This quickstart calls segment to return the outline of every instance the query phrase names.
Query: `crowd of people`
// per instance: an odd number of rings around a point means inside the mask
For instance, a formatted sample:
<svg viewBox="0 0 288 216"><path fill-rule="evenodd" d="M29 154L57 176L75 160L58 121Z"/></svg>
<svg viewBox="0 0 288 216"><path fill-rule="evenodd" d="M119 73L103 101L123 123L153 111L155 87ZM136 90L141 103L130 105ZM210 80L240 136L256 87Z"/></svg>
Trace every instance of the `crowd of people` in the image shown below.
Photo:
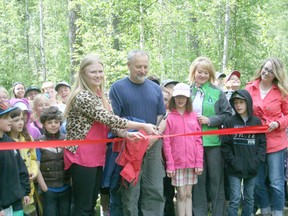
<svg viewBox="0 0 288 216"><path fill-rule="evenodd" d="M188 75L188 83L167 79L162 81L155 75L148 76L150 61L148 53L142 50L131 50L127 56L127 67L130 75L115 82L107 93L105 89L105 73L103 63L98 55L90 54L83 57L73 86L64 81L56 83L44 82L41 87L33 86L26 87L23 82L14 82L11 95L4 87L0 87L0 142L39 142L39 148L29 148L9 150L0 150L0 216L43 216L94 216L97 199L101 196L101 204L105 214L113 216L174 216L207 216L237 216L240 210L243 216L255 215L257 211L264 215L284 216L285 196L285 164L288 139L286 132L288 125L288 76L285 66L279 58L267 58L246 86L241 86L241 74L237 69L228 74L216 72L213 62L207 57L198 57L191 63ZM207 132L224 128L240 128L267 124L267 133L258 133L218 135L188 135L194 132ZM41 141L66 140L67 147L41 147ZM69 145L69 140L92 140L92 144ZM105 142L107 138L123 137L114 142Z"/></svg>

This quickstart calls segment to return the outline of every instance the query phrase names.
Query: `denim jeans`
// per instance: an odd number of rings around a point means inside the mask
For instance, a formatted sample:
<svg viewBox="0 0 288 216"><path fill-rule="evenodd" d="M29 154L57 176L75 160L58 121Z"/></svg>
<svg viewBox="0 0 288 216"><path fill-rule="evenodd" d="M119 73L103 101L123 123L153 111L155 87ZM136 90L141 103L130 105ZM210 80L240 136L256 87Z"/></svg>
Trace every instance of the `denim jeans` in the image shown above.
<svg viewBox="0 0 288 216"><path fill-rule="evenodd" d="M70 216L71 194L71 189L69 186L69 188L62 192L53 192L48 190L48 191L43 193L43 216Z"/></svg>
<svg viewBox="0 0 288 216"><path fill-rule="evenodd" d="M280 151L272 153L268 153L266 157L266 161L260 164L255 189L256 198L259 204L262 214L269 214L272 210L275 216L283 215L285 201L285 197L284 182L285 182L284 175L284 163L285 149ZM268 176L270 182L268 186L266 184L266 177Z"/></svg>
<svg viewBox="0 0 288 216"><path fill-rule="evenodd" d="M122 169L123 168L118 165L116 165L114 172L111 177L110 184L110 205L109 203L110 211L110 215L113 216L122 216L123 214L122 209L122 205L120 193L121 179L120 173Z"/></svg>
<svg viewBox="0 0 288 216"><path fill-rule="evenodd" d="M233 216L238 215L238 210L241 200L241 185L242 179L234 176L229 176L230 192L230 200L228 210L228 216ZM243 196L244 198L242 204L242 211L241 216L249 216L253 213L254 201L254 191L256 179L256 177L252 178L243 179Z"/></svg>

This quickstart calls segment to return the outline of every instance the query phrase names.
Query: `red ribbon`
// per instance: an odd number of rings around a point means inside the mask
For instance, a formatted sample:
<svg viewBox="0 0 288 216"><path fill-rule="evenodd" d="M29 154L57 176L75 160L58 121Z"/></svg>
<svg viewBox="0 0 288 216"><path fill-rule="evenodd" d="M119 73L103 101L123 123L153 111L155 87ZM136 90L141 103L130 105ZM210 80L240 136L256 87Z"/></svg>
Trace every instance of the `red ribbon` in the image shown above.
<svg viewBox="0 0 288 216"><path fill-rule="evenodd" d="M38 148L57 147L61 147L78 145L93 144L112 142L120 141L124 139L122 138L114 138L112 139L107 139L85 140L61 140L45 141L23 142L4 142L0 143L0 150L25 149L23 148ZM211 130L202 132L184 133L180 134L162 135L151 135L145 136L148 138L161 138L165 137L188 136L194 136L201 135L199 136L212 135L220 135L243 134L249 134L266 133L268 129L268 125L261 125L257 126L251 126L240 128L231 128L216 130Z"/></svg>

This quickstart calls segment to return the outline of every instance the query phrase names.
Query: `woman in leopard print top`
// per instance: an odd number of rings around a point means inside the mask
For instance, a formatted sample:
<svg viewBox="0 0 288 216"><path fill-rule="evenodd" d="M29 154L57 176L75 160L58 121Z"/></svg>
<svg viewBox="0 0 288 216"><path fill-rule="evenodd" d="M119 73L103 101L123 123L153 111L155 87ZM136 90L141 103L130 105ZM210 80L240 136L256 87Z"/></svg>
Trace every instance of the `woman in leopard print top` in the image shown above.
<svg viewBox="0 0 288 216"><path fill-rule="evenodd" d="M107 138L109 127L120 136L125 136L129 138L143 138L142 134L138 132L127 132L127 129L143 129L149 134L156 134L156 129L154 125L134 122L123 119L113 114L109 104L104 94L104 74L103 65L98 56L90 54L84 57L80 65L80 69L77 75L75 85L68 100L65 112L65 116L67 119L67 140L81 140L86 139L88 140L103 139ZM99 143L95 144L90 144L75 146L70 146L66 147L64 154L65 169L70 171L72 179L73 195L75 207L72 215L93 215L96 202L100 186L101 176L105 158L106 143Z"/></svg>

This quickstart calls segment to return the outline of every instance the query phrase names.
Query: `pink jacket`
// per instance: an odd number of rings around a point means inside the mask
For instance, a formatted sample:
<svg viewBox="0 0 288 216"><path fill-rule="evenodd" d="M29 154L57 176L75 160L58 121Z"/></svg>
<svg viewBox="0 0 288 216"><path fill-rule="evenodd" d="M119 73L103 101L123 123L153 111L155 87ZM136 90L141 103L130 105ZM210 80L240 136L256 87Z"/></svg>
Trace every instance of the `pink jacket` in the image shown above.
<svg viewBox="0 0 288 216"><path fill-rule="evenodd" d="M191 168L203 168L203 151L202 140L201 136L175 136L177 137L165 138L163 140L163 146L164 154L166 161L166 170L173 171L176 169ZM177 110L173 110L172 112L168 114L166 128L164 132L165 135L173 134L188 133L202 131L197 119L196 113L193 112L189 113L185 112L182 116Z"/></svg>
<svg viewBox="0 0 288 216"><path fill-rule="evenodd" d="M279 124L279 128L269 133L266 133L267 143L267 153L276 152L282 150L288 146L287 138L285 130L288 126L288 97L283 97L280 91L276 85L273 85L271 89L263 100L261 99L259 86L260 80L256 80L256 81L248 83L245 89L250 93L253 99L253 105L254 115L260 118L263 125L267 125L273 121L277 121Z"/></svg>

